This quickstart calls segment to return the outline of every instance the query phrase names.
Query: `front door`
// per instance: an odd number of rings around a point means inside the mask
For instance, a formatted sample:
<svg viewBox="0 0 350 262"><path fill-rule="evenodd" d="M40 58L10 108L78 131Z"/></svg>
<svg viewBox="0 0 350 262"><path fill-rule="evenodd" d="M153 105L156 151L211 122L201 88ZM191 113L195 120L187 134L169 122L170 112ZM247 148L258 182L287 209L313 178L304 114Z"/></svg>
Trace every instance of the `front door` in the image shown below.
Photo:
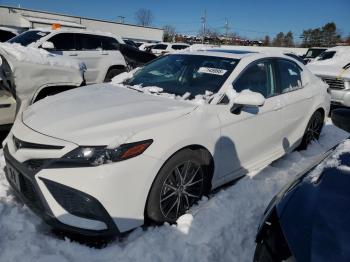
<svg viewBox="0 0 350 262"><path fill-rule="evenodd" d="M240 114L234 114L230 112L228 105L218 105L218 109L217 113L221 123L221 137L218 142L218 148L220 149L221 173L223 177L234 172L239 175L246 172L251 169L259 167L275 159L275 157L281 153L282 145L281 125L282 119L282 110L283 106L276 89L273 63L269 60L262 60L250 65L249 65L233 84L234 89L238 92L248 89L252 91L261 93L266 99L265 104L260 107L244 107Z"/></svg>

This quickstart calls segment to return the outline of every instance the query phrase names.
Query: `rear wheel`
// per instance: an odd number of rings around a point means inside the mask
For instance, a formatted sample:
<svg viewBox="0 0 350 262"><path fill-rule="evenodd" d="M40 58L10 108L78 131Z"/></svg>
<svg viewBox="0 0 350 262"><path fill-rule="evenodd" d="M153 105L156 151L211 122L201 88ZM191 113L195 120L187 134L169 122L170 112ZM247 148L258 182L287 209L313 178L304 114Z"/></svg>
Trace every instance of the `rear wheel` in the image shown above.
<svg viewBox="0 0 350 262"><path fill-rule="evenodd" d="M182 215L194 204L210 191L210 169L207 162L199 150L194 150L186 149L175 154L172 158L167 161L159 172L152 186L149 196L146 208L147 217L158 223L168 222L173 224Z"/></svg>
<svg viewBox="0 0 350 262"><path fill-rule="evenodd" d="M298 150L305 150L312 141L316 141L319 139L321 131L322 131L324 119L323 115L320 111L316 111L312 116L308 124L305 132L300 145L299 144Z"/></svg>
<svg viewBox="0 0 350 262"><path fill-rule="evenodd" d="M125 72L125 70L123 69L109 69L105 77L104 82L111 82L112 78L113 78L121 73Z"/></svg>

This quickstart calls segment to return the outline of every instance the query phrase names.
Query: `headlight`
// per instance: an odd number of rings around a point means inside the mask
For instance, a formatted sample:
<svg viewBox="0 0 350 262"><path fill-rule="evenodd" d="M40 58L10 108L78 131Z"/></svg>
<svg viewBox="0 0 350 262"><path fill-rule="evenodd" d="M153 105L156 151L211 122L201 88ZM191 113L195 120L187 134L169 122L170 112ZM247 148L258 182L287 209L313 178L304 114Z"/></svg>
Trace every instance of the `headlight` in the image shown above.
<svg viewBox="0 0 350 262"><path fill-rule="evenodd" d="M96 166L108 163L121 161L135 157L141 154L152 144L153 140L144 140L139 142L124 144L114 149L110 149L106 147L88 147L90 146L83 147L79 147L65 155L59 160L59 164L63 164L63 163L67 166Z"/></svg>

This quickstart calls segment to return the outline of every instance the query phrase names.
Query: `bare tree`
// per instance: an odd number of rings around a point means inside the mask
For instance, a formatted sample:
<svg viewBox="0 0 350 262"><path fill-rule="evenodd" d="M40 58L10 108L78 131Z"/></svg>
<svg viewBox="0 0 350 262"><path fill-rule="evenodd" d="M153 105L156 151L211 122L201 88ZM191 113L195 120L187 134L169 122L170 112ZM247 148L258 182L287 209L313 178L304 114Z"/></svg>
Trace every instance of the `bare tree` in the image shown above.
<svg viewBox="0 0 350 262"><path fill-rule="evenodd" d="M172 42L174 40L176 33L176 28L174 26L170 25L165 25L163 28L164 32L163 39L165 42Z"/></svg>
<svg viewBox="0 0 350 262"><path fill-rule="evenodd" d="M153 15L151 11L151 10L143 8L142 8L137 11L136 10L135 16L137 23L138 24L144 26L150 26L152 23L153 19Z"/></svg>

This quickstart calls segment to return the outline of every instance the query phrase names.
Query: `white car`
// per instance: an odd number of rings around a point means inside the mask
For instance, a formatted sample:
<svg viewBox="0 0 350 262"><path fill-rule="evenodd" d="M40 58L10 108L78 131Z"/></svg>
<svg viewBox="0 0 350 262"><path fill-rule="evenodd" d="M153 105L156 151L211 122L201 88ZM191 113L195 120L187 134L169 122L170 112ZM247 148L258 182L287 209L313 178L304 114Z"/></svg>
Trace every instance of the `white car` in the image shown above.
<svg viewBox="0 0 350 262"><path fill-rule="evenodd" d="M151 47L151 53L152 53L158 56L186 49L190 47L191 46L185 43L159 43Z"/></svg>
<svg viewBox="0 0 350 262"><path fill-rule="evenodd" d="M329 48L313 61L307 64L308 69L313 73L318 76L329 85L330 90L331 94L331 100L332 104L337 105L343 106L350 107L350 46L338 46L340 47Z"/></svg>
<svg viewBox="0 0 350 262"><path fill-rule="evenodd" d="M60 56L53 55L43 50L35 48L21 46L17 44L0 43L0 129L7 130L11 127L17 114L19 114L30 105L47 96L56 94L64 91L82 86L84 82L83 74L86 66L74 60Z"/></svg>
<svg viewBox="0 0 350 262"><path fill-rule="evenodd" d="M27 46L42 48L52 53L77 59L85 64L87 68L85 75L86 84L108 82L115 76L127 70L126 62L119 50L119 45L120 43L124 44L123 40L120 38L111 34L75 29L58 29L54 30L46 29L31 29L9 40L8 43L16 43Z"/></svg>
<svg viewBox="0 0 350 262"><path fill-rule="evenodd" d="M251 53L238 54L221 52L188 52L164 56L136 71L119 76L110 84L96 85L69 91L40 101L27 109L16 122L4 146L7 178L16 193L35 211L54 227L87 235L105 236L125 232L143 224L145 217L159 223L166 222L173 223L204 195L213 189L244 175L250 170L260 168L298 147L305 148L311 140L318 139L330 105L330 100L326 84L309 72L303 65L286 56L270 56L265 54Z"/></svg>

